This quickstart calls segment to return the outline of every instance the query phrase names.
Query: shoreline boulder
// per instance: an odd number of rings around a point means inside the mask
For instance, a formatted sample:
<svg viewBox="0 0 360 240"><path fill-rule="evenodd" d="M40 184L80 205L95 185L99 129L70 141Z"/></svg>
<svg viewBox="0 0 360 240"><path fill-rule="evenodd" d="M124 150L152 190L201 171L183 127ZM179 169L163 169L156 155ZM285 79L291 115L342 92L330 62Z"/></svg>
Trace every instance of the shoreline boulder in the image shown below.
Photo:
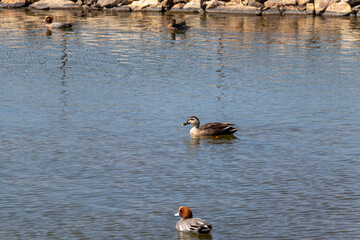
<svg viewBox="0 0 360 240"><path fill-rule="evenodd" d="M261 14L263 5L259 2L258 1L258 5L256 4L249 4L250 2L248 1L245 3L249 5L245 5L241 2L236 0L232 0L228 2L220 1L218 1L214 0L216 1L211 1L207 3L206 8L206 12L213 13L231 13L248 14L259 15ZM252 6L255 5L257 6Z"/></svg>
<svg viewBox="0 0 360 240"><path fill-rule="evenodd" d="M72 1L68 0L41 0L39 1L34 3L29 6L29 7L41 10L48 9L81 9L81 6L77 4Z"/></svg>
<svg viewBox="0 0 360 240"><path fill-rule="evenodd" d="M117 6L121 1L122 0L98 0L97 3L97 4L100 8L104 8L104 7L108 8L112 8Z"/></svg>
<svg viewBox="0 0 360 240"><path fill-rule="evenodd" d="M332 16L340 16L355 15L359 16L360 0L0 0L0 8L15 8L28 7L41 10L52 9L74 9L95 10L130 11L143 11L162 12L166 11L175 12L194 12L201 13L205 12L212 13L227 13L265 15L271 14L280 15L289 14L293 15L306 14Z"/></svg>
<svg viewBox="0 0 360 240"><path fill-rule="evenodd" d="M0 3L0 8L18 8L30 6L28 5L30 4L28 0L2 0Z"/></svg>
<svg viewBox="0 0 360 240"><path fill-rule="evenodd" d="M341 1L339 0L314 0L315 14L317 15L321 15L324 11L325 13L326 8L330 5L334 3Z"/></svg>
<svg viewBox="0 0 360 240"><path fill-rule="evenodd" d="M151 11L158 12L162 11L161 3L157 0L137 0L139 1L134 1L129 5L128 6L130 7L131 11Z"/></svg>
<svg viewBox="0 0 360 240"><path fill-rule="evenodd" d="M190 12L197 12L201 10L199 9L202 9L201 3L202 5L202 0L194 0L192 1L191 1L187 3L183 6L183 10Z"/></svg>
<svg viewBox="0 0 360 240"><path fill-rule="evenodd" d="M331 4L328 6L323 14L323 15L328 16L345 16L349 15L352 11L351 7L348 3L344 2L337 2L339 3L335 3Z"/></svg>
<svg viewBox="0 0 360 240"><path fill-rule="evenodd" d="M297 4L296 0L269 0L265 2L264 5L267 8L277 7L282 6L295 5Z"/></svg>

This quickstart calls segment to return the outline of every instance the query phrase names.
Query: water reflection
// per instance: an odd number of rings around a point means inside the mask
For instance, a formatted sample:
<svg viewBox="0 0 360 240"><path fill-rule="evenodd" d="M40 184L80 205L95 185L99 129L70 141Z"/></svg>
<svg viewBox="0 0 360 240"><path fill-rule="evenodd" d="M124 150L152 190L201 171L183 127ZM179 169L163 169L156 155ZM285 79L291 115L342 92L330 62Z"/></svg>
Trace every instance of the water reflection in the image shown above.
<svg viewBox="0 0 360 240"><path fill-rule="evenodd" d="M47 30L45 33L46 36L48 37L52 36L52 30L48 29Z"/></svg>
<svg viewBox="0 0 360 240"><path fill-rule="evenodd" d="M197 234L193 233L183 232L178 231L178 240L212 240L212 235L210 234Z"/></svg>
<svg viewBox="0 0 360 240"><path fill-rule="evenodd" d="M72 28L62 29L56 29L54 30L47 28L45 34L48 39L48 43L54 46L59 46L54 49L59 52L59 57L55 60L56 66L57 64L61 74L57 79L59 79L58 92L59 90L60 115L59 119L62 121L68 121L66 111L67 105L67 64L69 59L68 56L69 36L72 32Z"/></svg>
<svg viewBox="0 0 360 240"><path fill-rule="evenodd" d="M66 80L67 76L66 67L68 61L67 44L67 34L66 32L62 35L60 44L61 48L61 53L62 53L60 57L61 61L60 69L62 73L60 80L60 101L62 106L61 111L61 116L64 121L66 118L66 113L67 99L66 94L67 84Z"/></svg>
<svg viewBox="0 0 360 240"><path fill-rule="evenodd" d="M222 101L225 97L225 92L221 88L224 86L226 77L224 69L225 68L224 53L225 52L224 48L223 37L224 37L222 32L218 40L217 57L218 63L218 67L216 71L218 74L218 83L216 87L220 89L221 89L220 96L217 96L217 100L223 103L224 105L224 102Z"/></svg>
<svg viewBox="0 0 360 240"><path fill-rule="evenodd" d="M177 30L172 30L171 32L170 30L170 35L172 40L176 40L176 36L179 35L185 35L185 31Z"/></svg>
<svg viewBox="0 0 360 240"><path fill-rule="evenodd" d="M201 144L229 144L233 143L238 139L235 135L231 134L227 135L211 136L203 136L189 139L185 139L185 144L190 148L196 148Z"/></svg>
<svg viewBox="0 0 360 240"><path fill-rule="evenodd" d="M60 42L61 50L61 54L62 52L60 59L61 57L61 63L60 67L59 67L62 72L61 81L61 85L64 86L65 86L66 82L65 83L66 75L66 65L68 60L67 47L67 40L66 33L64 33L61 38L61 44Z"/></svg>

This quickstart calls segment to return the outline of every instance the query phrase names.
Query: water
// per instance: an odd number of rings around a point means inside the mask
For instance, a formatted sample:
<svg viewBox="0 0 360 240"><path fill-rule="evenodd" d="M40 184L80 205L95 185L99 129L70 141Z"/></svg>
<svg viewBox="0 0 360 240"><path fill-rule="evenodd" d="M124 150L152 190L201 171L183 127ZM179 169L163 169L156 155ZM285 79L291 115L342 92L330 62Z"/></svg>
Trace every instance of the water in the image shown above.
<svg viewBox="0 0 360 240"><path fill-rule="evenodd" d="M1 239L278 239L354 239L360 236L360 120L360 88L359 73L360 51L360 20L353 18L328 18L297 16L260 16L118 13L51 11L0 10L0 17L0 182L0 233ZM180 127L190 114L198 116L203 123L211 121L234 122L241 130L235 134L236 138L194 139L189 138L190 127ZM212 234L203 236L178 234L174 227L179 218L172 216L181 204L191 207L195 215L213 224ZM40 20L50 13L58 20L76 23L72 29L47 31ZM191 29L183 33L170 33L165 28L171 18L186 20Z"/></svg>

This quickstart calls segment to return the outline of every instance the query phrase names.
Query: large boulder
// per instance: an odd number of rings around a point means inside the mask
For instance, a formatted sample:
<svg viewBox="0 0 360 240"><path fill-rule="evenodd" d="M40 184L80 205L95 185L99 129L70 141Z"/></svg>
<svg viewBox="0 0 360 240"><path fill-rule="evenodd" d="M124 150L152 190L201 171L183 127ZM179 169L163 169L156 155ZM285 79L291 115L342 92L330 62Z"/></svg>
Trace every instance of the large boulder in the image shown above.
<svg viewBox="0 0 360 240"><path fill-rule="evenodd" d="M179 3L174 3L173 7L169 10L174 12L178 11L183 11L183 7L184 7L186 3L181 2Z"/></svg>
<svg viewBox="0 0 360 240"><path fill-rule="evenodd" d="M317 15L321 15L324 11L325 13L326 8L330 5L334 3L341 1L339 0L314 0L315 12Z"/></svg>
<svg viewBox="0 0 360 240"><path fill-rule="evenodd" d="M120 0L98 0L97 3L97 5L101 8L105 8L103 7L110 8L117 6L121 1L122 0Z"/></svg>
<svg viewBox="0 0 360 240"><path fill-rule="evenodd" d="M288 6L284 6L280 7L281 14L282 14L286 15L284 14L300 15L307 14L305 10L306 10L306 7L302 5L290 5Z"/></svg>
<svg viewBox="0 0 360 240"><path fill-rule="evenodd" d="M138 1L134 1L128 6L130 7L132 11L160 11L162 10L161 3L157 0L140 0Z"/></svg>
<svg viewBox="0 0 360 240"><path fill-rule="evenodd" d="M247 6L251 6L256 7L263 8L264 6L263 2L260 0L240 0L240 2L242 5ZM239 3L239 1L238 0L234 2L237 4Z"/></svg>
<svg viewBox="0 0 360 240"><path fill-rule="evenodd" d="M236 13L249 14L253 14L257 15L261 14L261 9L262 5L263 4L259 3L261 7L258 7L247 5L242 4L235 1L226 2L220 1L218 2L214 1L210 1L207 5L206 10L207 12L214 13Z"/></svg>
<svg viewBox="0 0 360 240"><path fill-rule="evenodd" d="M29 4L28 0L2 0L0 4L0 8L16 8L27 7Z"/></svg>
<svg viewBox="0 0 360 240"><path fill-rule="evenodd" d="M201 6L202 1L200 0L193 0L189 2L184 5L183 8L184 11L194 12L198 12L202 7Z"/></svg>
<svg viewBox="0 0 360 240"><path fill-rule="evenodd" d="M337 2L339 3L334 3L330 5L326 8L326 10L323 14L323 15L340 16L345 16L349 15L352 11L351 7L348 3L344 2Z"/></svg>
<svg viewBox="0 0 360 240"><path fill-rule="evenodd" d="M260 9L264 8L264 4L262 2L253 0L249 0L248 6L257 7L258 8L262 8Z"/></svg>
<svg viewBox="0 0 360 240"><path fill-rule="evenodd" d="M205 2L206 10L215 8L219 6L225 6L225 2L216 0L213 0Z"/></svg>
<svg viewBox="0 0 360 240"><path fill-rule="evenodd" d="M294 5L298 4L297 3L297 0L269 0L264 3L265 8L269 8L281 6Z"/></svg>
<svg viewBox="0 0 360 240"><path fill-rule="evenodd" d="M30 5L30 7L37 9L81 9L81 6L69 0L41 0L38 2L36 2Z"/></svg>

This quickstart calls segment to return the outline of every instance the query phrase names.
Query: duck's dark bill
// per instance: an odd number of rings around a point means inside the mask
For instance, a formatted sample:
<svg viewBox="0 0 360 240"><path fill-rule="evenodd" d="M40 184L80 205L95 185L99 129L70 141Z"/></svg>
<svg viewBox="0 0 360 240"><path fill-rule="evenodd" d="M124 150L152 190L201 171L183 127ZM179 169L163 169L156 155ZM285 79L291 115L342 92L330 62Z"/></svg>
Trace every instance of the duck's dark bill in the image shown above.
<svg viewBox="0 0 360 240"><path fill-rule="evenodd" d="M188 125L190 123L187 122L185 123L183 123L182 126Z"/></svg>

